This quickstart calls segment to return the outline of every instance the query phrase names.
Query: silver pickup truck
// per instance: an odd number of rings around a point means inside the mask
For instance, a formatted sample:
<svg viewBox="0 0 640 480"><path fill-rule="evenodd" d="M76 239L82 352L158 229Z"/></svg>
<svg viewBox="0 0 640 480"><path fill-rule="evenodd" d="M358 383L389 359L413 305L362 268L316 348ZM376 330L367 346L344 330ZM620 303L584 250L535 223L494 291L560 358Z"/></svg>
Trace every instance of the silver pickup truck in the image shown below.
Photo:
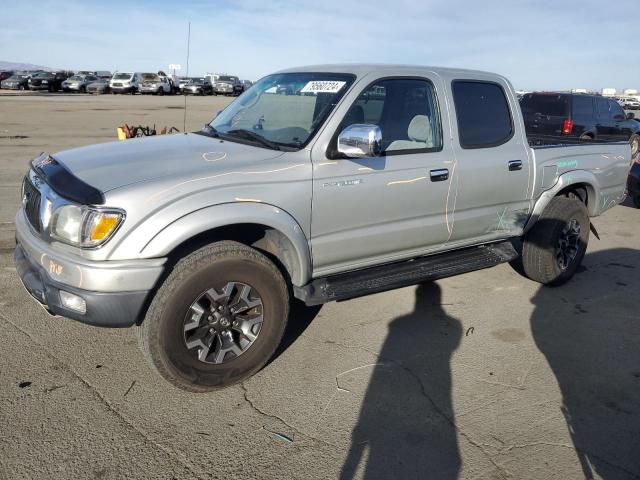
<svg viewBox="0 0 640 480"><path fill-rule="evenodd" d="M534 281L555 286L570 279L583 258L593 226L589 220L622 201L632 156L628 142L564 144L553 138L527 138L516 95L508 80L496 74L465 70L411 66L327 65L286 70L261 79L200 131L89 146L34 158L23 185L23 205L16 217L16 267L28 291L52 313L98 326L138 328L141 345L153 366L169 382L189 391L206 391L239 382L266 365L282 338L293 297L312 305L351 298L480 269L520 259L522 271Z"/></svg>

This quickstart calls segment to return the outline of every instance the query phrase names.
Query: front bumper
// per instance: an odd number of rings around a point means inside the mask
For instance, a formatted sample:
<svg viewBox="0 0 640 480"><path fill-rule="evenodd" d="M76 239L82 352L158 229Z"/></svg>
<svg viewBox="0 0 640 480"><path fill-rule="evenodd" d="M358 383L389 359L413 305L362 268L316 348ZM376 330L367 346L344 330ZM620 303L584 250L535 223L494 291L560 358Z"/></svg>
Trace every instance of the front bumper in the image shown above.
<svg viewBox="0 0 640 480"><path fill-rule="evenodd" d="M133 88L134 87L128 86L130 87L113 87L112 85L111 90L112 92L119 93L128 93L132 92Z"/></svg>
<svg viewBox="0 0 640 480"><path fill-rule="evenodd" d="M137 90L141 93L156 93L161 87L141 86Z"/></svg>
<svg viewBox="0 0 640 480"><path fill-rule="evenodd" d="M29 90L48 90L51 86L47 84L43 85L42 84L40 85L29 85Z"/></svg>
<svg viewBox="0 0 640 480"><path fill-rule="evenodd" d="M60 315L93 325L108 327L126 327L134 325L141 320L148 296L163 272L165 259L152 259L124 261L90 261L77 256L59 252L35 236L27 224L22 209L16 217L16 247L14 258L17 271L27 291L53 314ZM81 297L86 303L86 314L64 307L59 296L61 290Z"/></svg>
<svg viewBox="0 0 640 480"><path fill-rule="evenodd" d="M72 84L70 85L62 85L62 89L65 91L80 91L82 86L79 84Z"/></svg>

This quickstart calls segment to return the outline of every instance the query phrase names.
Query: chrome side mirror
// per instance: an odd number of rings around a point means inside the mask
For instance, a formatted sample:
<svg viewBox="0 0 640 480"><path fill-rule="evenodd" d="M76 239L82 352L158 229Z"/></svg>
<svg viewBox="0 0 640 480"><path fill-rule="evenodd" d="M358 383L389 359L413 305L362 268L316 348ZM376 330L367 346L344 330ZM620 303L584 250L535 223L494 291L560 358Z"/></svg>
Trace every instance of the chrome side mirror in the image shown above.
<svg viewBox="0 0 640 480"><path fill-rule="evenodd" d="M380 127L376 125L366 124L354 124L347 127L339 134L337 144L338 152L349 158L362 158L379 156L382 151L382 135Z"/></svg>

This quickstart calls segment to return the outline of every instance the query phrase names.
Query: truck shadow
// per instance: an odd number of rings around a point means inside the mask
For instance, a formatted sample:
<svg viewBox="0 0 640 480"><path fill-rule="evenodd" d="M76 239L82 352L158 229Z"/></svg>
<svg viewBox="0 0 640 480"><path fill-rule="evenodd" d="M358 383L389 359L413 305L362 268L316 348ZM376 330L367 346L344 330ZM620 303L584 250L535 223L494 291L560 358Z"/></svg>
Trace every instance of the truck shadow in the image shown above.
<svg viewBox="0 0 640 480"><path fill-rule="evenodd" d="M532 299L535 309L531 318L531 329L536 345L544 355L557 380L562 396L562 410L579 460L586 478L640 478L640 303L637 296L640 291L640 252L629 249L613 249L589 254L584 259L584 271L562 287L540 287Z"/></svg>
<svg viewBox="0 0 640 480"><path fill-rule="evenodd" d="M452 408L450 358L460 341L462 332L461 322L444 312L441 306L441 289L436 283L424 283L417 288L415 309L412 313L395 319L389 324L389 331L378 358L378 362L366 391L358 421L352 433L350 450L339 477L344 480L353 478L363 470L365 479L396 478L426 478L449 479L457 478L461 463Z"/></svg>

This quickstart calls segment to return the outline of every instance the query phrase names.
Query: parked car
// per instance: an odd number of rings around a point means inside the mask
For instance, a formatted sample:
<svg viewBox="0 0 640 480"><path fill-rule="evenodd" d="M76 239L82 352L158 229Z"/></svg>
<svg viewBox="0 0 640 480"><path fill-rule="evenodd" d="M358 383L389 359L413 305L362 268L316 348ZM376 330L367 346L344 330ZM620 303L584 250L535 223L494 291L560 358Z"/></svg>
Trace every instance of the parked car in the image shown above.
<svg viewBox="0 0 640 480"><path fill-rule="evenodd" d="M135 72L116 72L111 79L109 83L110 89L113 94L122 94L127 93L134 94L138 91L141 78L141 73Z"/></svg>
<svg viewBox="0 0 640 480"><path fill-rule="evenodd" d="M0 82L4 80L9 78L14 75L14 71L10 71L4 70L5 71L0 71Z"/></svg>
<svg viewBox="0 0 640 480"><path fill-rule="evenodd" d="M211 83L208 78L202 77L198 78L191 78L188 83L183 86L181 90L183 94L202 95L213 95L213 87Z"/></svg>
<svg viewBox="0 0 640 480"><path fill-rule="evenodd" d="M637 208L640 208L640 154L635 156L635 160L630 170L627 181L627 188L628 194Z"/></svg>
<svg viewBox="0 0 640 480"><path fill-rule="evenodd" d="M612 141L628 140L632 147L632 155L636 155L640 147L640 125L634 121L631 114L627 115L619 104L615 101L605 97L590 95L547 92L525 94L520 102L527 134L531 136L557 136L579 138L585 141L599 140Z"/></svg>
<svg viewBox="0 0 640 480"><path fill-rule="evenodd" d="M53 313L95 325L115 327L138 326L143 351L156 371L175 386L191 391L207 391L243 381L264 366L277 347L287 324L291 294L309 305L347 299L490 267L520 257L513 243L521 244L523 271L533 281L555 286L571 279L583 260L592 227L590 220L623 200L631 158L627 142L528 146L515 92L504 76L457 69L358 64L305 67L267 75L199 132L93 145L34 158L24 180L22 206L16 216L16 269L28 292ZM276 85L301 84L300 95L264 94Z"/></svg>
<svg viewBox="0 0 640 480"><path fill-rule="evenodd" d="M628 110L635 110L640 109L640 101L637 99L633 97L627 96L623 97L619 97L617 100L621 107Z"/></svg>
<svg viewBox="0 0 640 480"><path fill-rule="evenodd" d="M155 73L141 73L140 76L141 80L138 87L138 91L142 94L146 94L150 93L159 95L170 94L173 92L168 77L164 76L162 77Z"/></svg>
<svg viewBox="0 0 640 480"><path fill-rule="evenodd" d="M63 81L61 85L64 92L75 92L86 93L88 85L99 79L94 75L76 74Z"/></svg>
<svg viewBox="0 0 640 480"><path fill-rule="evenodd" d="M47 90L50 92L56 92L62 89L62 83L68 78L66 74L59 72L52 73L50 72L41 72L34 75L28 80L28 85L30 90Z"/></svg>
<svg viewBox="0 0 640 480"><path fill-rule="evenodd" d="M104 78L98 78L97 80L87 85L86 89L87 93L96 94L105 94L110 92L109 80Z"/></svg>
<svg viewBox="0 0 640 480"><path fill-rule="evenodd" d="M211 82L213 86L214 94L229 95L238 95L242 93L243 87L238 77L229 75L218 74L214 74L209 76Z"/></svg>
<svg viewBox="0 0 640 480"><path fill-rule="evenodd" d="M24 90L28 89L28 83L29 77L25 75L14 74L8 78L0 82L0 88L4 89L19 90Z"/></svg>
<svg viewBox="0 0 640 480"><path fill-rule="evenodd" d="M177 79L176 86L176 92L181 92L184 85L188 84L190 80L190 78L186 77L180 77Z"/></svg>

